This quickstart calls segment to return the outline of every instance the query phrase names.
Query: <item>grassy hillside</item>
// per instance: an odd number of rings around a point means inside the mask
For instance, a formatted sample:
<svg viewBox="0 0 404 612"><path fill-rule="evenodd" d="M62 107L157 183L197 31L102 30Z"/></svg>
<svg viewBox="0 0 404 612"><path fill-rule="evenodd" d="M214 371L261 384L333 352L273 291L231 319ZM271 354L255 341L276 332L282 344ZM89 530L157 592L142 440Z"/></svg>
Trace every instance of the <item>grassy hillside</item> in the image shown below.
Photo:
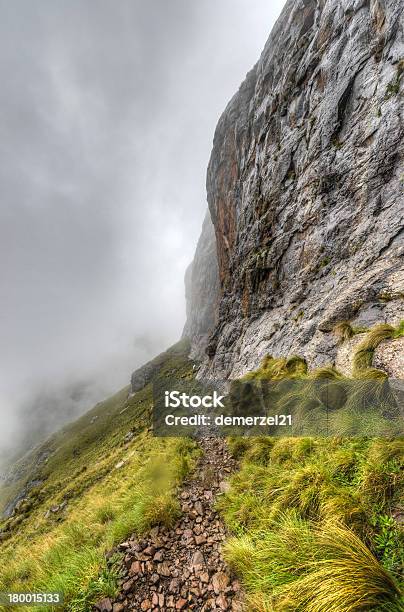
<svg viewBox="0 0 404 612"><path fill-rule="evenodd" d="M22 489L33 482L39 483L26 493L11 517L1 522L0 577L0 591L64 591L66 600L65 609L81 611L90 610L91 604L104 595L113 595L116 589L116 555L107 559L104 554L134 531L141 532L157 522L169 523L177 517L178 509L173 493L178 485L191 468L196 454L195 445L187 440L168 440L152 438L149 431L152 401L152 389L149 385L128 399L127 388L97 406L77 421L61 430L15 466L15 481L1 490L3 508ZM181 342L167 352L154 378L160 381L169 376L192 377L192 364L186 359L187 345Z"/></svg>
<svg viewBox="0 0 404 612"><path fill-rule="evenodd" d="M241 577L248 591L251 610L264 611L346 612L350 610L388 610L398 612L404 609L399 592L400 571L403 566L403 534L396 519L402 514L403 491L402 464L404 441L290 438L274 439L267 438L242 439L231 440L232 453L241 459L241 471L233 477L231 489L221 501L221 508L233 536L227 543L225 556Z"/></svg>
<svg viewBox="0 0 404 612"><path fill-rule="evenodd" d="M404 612L400 589L403 545L402 518L404 513L403 438L333 437L255 438L232 438L228 444L240 463L240 470L232 477L230 489L220 500L220 510L231 533L224 550L225 557L237 572L246 590L249 611L263 612L347 612L376 611ZM143 533L156 523L171 524L180 512L174 491L191 470L200 450L190 439L160 439L151 437L152 385L148 385L129 398L127 388L99 404L79 420L60 431L14 466L13 480L0 491L3 508L8 507L20 491L25 491L10 517L0 523L0 591L63 591L66 599L64 609L75 612L91 610L92 604L104 596L114 596L117 590L119 555L114 547L132 532ZM244 376L244 381L297 379L302 382L303 396L298 399L304 411L322 410L318 403L313 409L313 384L323 380L343 382L344 378L332 366L309 372L305 361L299 357L277 359L267 356L259 369ZM379 327L367 333L356 349L358 356L355 372L358 380L374 380L382 386L386 375L372 367L372 355L379 342L401 336L403 328ZM187 358L187 344L179 343L160 357L152 380L161 387L174 378L193 379L193 366Z"/></svg>

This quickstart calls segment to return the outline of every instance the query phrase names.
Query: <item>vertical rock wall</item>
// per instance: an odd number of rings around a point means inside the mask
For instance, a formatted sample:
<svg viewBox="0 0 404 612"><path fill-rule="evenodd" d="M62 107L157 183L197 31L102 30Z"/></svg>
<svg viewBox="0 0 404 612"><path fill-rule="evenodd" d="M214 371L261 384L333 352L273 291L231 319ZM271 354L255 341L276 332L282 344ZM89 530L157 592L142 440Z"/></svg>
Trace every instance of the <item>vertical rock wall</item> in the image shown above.
<svg viewBox="0 0 404 612"><path fill-rule="evenodd" d="M192 340L190 357L201 361L205 356L205 351L208 338L215 328L216 320L216 314L219 286L218 268L216 250L216 238L209 211L207 211L203 224L201 235L199 239L194 259L186 271L185 280L186 308L187 319L182 336Z"/></svg>
<svg viewBox="0 0 404 612"><path fill-rule="evenodd" d="M403 89L404 73L403 0L288 0L256 66L252 69L218 122L207 177L208 202L216 236L220 298L214 268L213 237L206 220L193 265L188 273L189 316L185 331L199 355L207 342L201 376L234 377L255 366L265 353L281 355L300 353L314 366L335 359L334 324L343 318L368 325L380 321L394 322L403 316L404 275L403 270L404 247L403 236ZM206 334L214 326L208 340Z"/></svg>

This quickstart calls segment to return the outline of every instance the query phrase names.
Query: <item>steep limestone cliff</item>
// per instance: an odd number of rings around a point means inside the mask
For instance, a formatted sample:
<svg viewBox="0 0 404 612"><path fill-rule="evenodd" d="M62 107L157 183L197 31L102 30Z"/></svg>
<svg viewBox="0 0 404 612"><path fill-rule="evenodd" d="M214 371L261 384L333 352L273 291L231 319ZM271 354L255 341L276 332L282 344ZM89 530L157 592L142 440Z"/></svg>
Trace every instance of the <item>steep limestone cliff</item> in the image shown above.
<svg viewBox="0 0 404 612"><path fill-rule="evenodd" d="M229 104L217 125L207 177L208 204L215 230L220 283L219 298L211 276L212 250L199 245L192 268L192 290L188 308L195 314L200 293L200 318L190 315L185 331L192 341L196 356L206 340L207 349L199 376L234 377L256 366L264 354L284 355L296 353L306 356L311 366L335 361L336 341L331 329L343 318L365 326L381 321L396 323L403 314L404 271L403 206L403 0L288 0L271 34L260 59ZM207 338L216 302L217 312L215 331Z"/></svg>
<svg viewBox="0 0 404 612"><path fill-rule="evenodd" d="M215 329L217 301L219 292L219 281L215 234L209 211L207 211L193 261L186 271L185 280L185 289L187 312L187 319L182 336L192 339L191 357L200 360L204 358L206 346L209 335Z"/></svg>

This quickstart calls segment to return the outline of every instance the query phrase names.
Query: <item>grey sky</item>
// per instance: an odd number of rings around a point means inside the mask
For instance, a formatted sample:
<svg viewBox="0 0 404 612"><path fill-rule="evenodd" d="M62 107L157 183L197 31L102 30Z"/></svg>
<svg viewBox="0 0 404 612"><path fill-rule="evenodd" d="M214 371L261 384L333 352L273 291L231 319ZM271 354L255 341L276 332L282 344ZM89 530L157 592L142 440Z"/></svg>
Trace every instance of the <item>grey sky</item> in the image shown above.
<svg viewBox="0 0 404 612"><path fill-rule="evenodd" d="M206 206L205 176L215 125L225 105L257 59L284 0L63 0L1 0L0 41L0 344L0 446L17 429L20 407L48 387L58 387L77 379L100 378L95 396L126 383L132 369L179 338L184 319L183 274L195 248ZM56 413L64 408L55 404Z"/></svg>

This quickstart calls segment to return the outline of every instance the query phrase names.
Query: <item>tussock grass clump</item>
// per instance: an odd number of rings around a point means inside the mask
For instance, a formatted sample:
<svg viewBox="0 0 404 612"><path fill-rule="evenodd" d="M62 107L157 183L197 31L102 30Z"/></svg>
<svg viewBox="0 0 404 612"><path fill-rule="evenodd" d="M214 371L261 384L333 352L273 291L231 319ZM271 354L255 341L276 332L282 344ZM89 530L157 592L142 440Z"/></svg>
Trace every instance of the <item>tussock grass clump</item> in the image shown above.
<svg viewBox="0 0 404 612"><path fill-rule="evenodd" d="M388 324L379 324L374 327L366 334L365 338L358 346L355 351L353 358L353 367L354 375L368 368L371 368L373 359L374 351L381 342L385 340L394 338L397 330L392 326Z"/></svg>
<svg viewBox="0 0 404 612"><path fill-rule="evenodd" d="M101 503L99 507L95 511L95 520L101 524L106 524L115 518L116 514L115 509L109 501L105 503Z"/></svg>
<svg viewBox="0 0 404 612"><path fill-rule="evenodd" d="M273 448L275 441L273 438L265 437L259 437L254 440L254 444L249 445L246 449L244 455L246 459L258 464L262 465L266 465L269 461L271 456L271 452Z"/></svg>
<svg viewBox="0 0 404 612"><path fill-rule="evenodd" d="M314 536L312 556L317 556L314 560L308 559L302 575L295 581L291 582L280 596L280 604L284 610L300 610L310 612L327 612L331 610L336 612L389 609L393 612L403 610L400 590L395 582L357 535L343 525L336 523L327 523L314 532Z"/></svg>
<svg viewBox="0 0 404 612"><path fill-rule="evenodd" d="M344 320L336 324L333 329L334 334L337 335L338 343L341 344L355 336L355 335L364 333L368 331L368 328L361 326L354 326L348 321Z"/></svg>
<svg viewBox="0 0 404 612"><path fill-rule="evenodd" d="M359 380L386 380L388 377L387 373L383 370L376 368L372 367L368 367L362 370L355 370L355 378Z"/></svg>
<svg viewBox="0 0 404 612"><path fill-rule="evenodd" d="M335 325L334 330L333 330L338 339L339 342L342 343L347 340L354 336L354 331L349 321L341 321Z"/></svg>
<svg viewBox="0 0 404 612"><path fill-rule="evenodd" d="M404 444L402 439L387 442L377 441L372 444L369 450L366 461L361 465L361 476L359 485L363 503L369 511L373 507L378 507L382 512L390 510L394 503L399 503L399 493L403 491L404 487L403 459L404 453Z"/></svg>
<svg viewBox="0 0 404 612"><path fill-rule="evenodd" d="M396 612L401 610L400 591L396 583L358 536L343 524L336 522L330 522L312 530L293 513L289 511L280 517L276 532L261 532L255 539L248 536L230 539L226 547L226 555L234 569L243 576L250 592L249 601L250 609L255 610L318 612L339 612L387 609Z"/></svg>
<svg viewBox="0 0 404 612"><path fill-rule="evenodd" d="M296 461L303 460L309 456L314 449L315 445L314 439L310 438L281 438L273 445L273 449L271 453L271 462L274 464L284 465L290 463L295 464Z"/></svg>
<svg viewBox="0 0 404 612"><path fill-rule="evenodd" d="M270 355L266 355L263 359L258 369L252 372L247 373L241 380L245 381L252 380L266 379L269 380L279 380L287 377L290 378L296 378L304 376L307 372L307 363L304 358L295 355L288 358L275 358Z"/></svg>
<svg viewBox="0 0 404 612"><path fill-rule="evenodd" d="M327 366L320 367L313 370L309 373L309 378L316 380L322 380L320 379L331 380L340 379L343 377L338 370L333 366L329 365Z"/></svg>
<svg viewBox="0 0 404 612"><path fill-rule="evenodd" d="M256 610L320 612L358 610L389 610L396 612L403 610L397 581L403 561L399 528L391 516L403 493L404 484L400 476L403 466L404 440L332 439L281 438L269 443L262 461L263 440L248 439L248 448L243 450L240 471L232 477L230 489L219 503L219 508L234 535L227 543L224 555L240 576L248 594L248 609Z"/></svg>
<svg viewBox="0 0 404 612"><path fill-rule="evenodd" d="M228 445L233 456L237 459L239 459L244 456L245 452L249 449L251 443L251 439L243 437L232 436L228 438Z"/></svg>
<svg viewBox="0 0 404 612"><path fill-rule="evenodd" d="M306 360L299 356L294 355L286 359L286 370L289 374L297 376L301 376L307 374L307 364Z"/></svg>

